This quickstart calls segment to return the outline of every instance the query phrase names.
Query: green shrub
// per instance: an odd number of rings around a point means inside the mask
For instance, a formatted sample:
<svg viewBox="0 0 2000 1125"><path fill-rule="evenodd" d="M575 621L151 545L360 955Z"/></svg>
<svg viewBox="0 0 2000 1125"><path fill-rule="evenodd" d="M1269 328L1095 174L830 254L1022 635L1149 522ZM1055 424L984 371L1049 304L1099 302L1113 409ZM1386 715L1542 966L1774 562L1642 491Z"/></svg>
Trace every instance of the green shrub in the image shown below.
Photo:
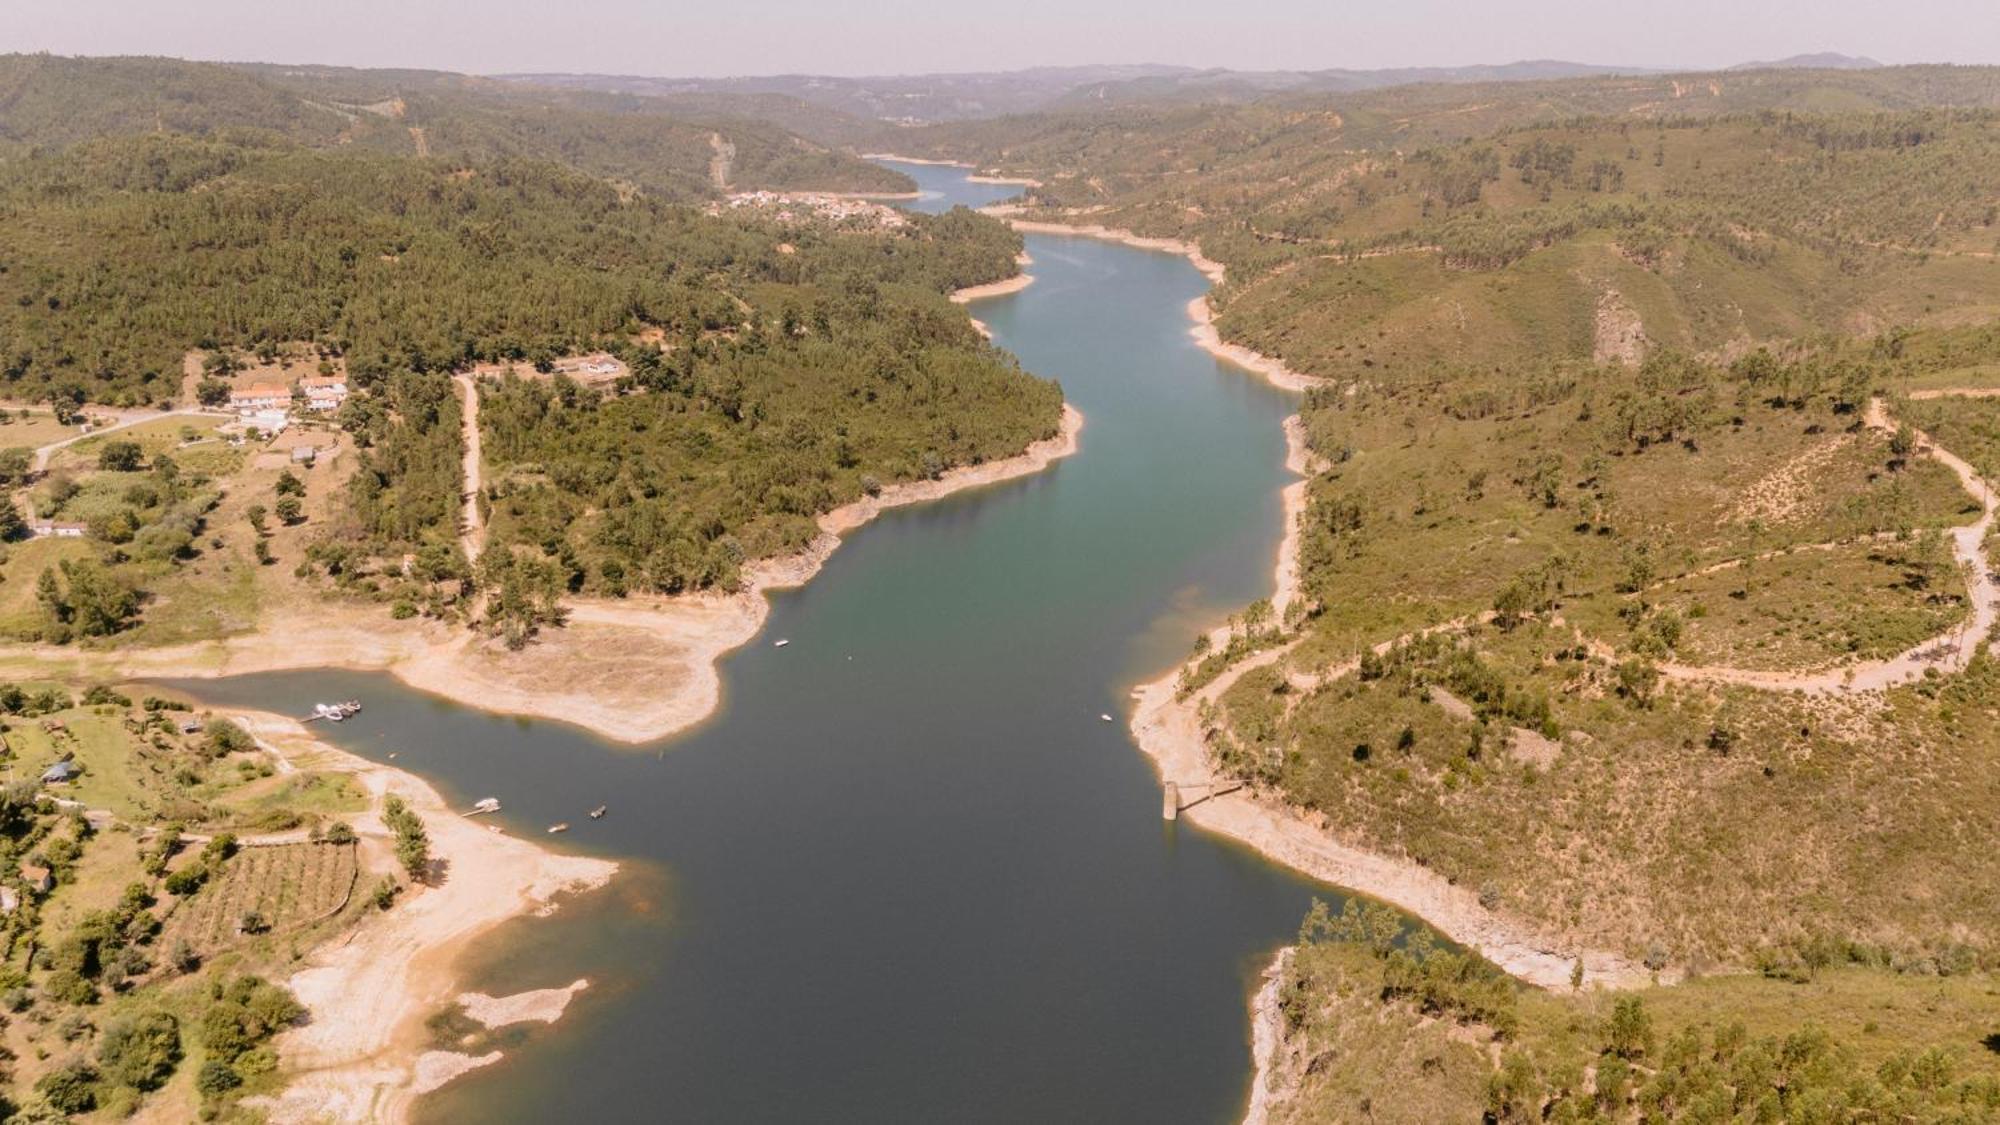
<svg viewBox="0 0 2000 1125"><path fill-rule="evenodd" d="M87 1113L98 1105L97 1089L100 1074L85 1060L73 1060L47 1073L35 1083L35 1090L45 1097L51 1106L66 1114Z"/></svg>
<svg viewBox="0 0 2000 1125"><path fill-rule="evenodd" d="M178 1020L166 1012L150 1012L137 1017L116 1022L107 1029L98 1049L98 1059L108 1080L137 1090L148 1091L159 1088L172 1074L183 1055Z"/></svg>

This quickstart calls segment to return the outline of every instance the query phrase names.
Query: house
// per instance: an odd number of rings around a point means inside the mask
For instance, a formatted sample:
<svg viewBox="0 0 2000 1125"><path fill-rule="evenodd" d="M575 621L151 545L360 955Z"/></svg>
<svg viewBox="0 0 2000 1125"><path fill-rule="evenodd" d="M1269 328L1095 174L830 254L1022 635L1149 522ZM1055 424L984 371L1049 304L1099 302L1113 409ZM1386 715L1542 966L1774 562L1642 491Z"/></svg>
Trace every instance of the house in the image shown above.
<svg viewBox="0 0 2000 1125"><path fill-rule="evenodd" d="M292 396L286 388L278 384L260 383L233 392L229 402L230 408L240 414L247 415L269 410L281 410L290 405Z"/></svg>
<svg viewBox="0 0 2000 1125"><path fill-rule="evenodd" d="M18 892L10 887L0 886L0 914L11 914L20 906L20 898Z"/></svg>
<svg viewBox="0 0 2000 1125"><path fill-rule="evenodd" d="M81 767L71 760L64 760L51 765L41 776L41 783L46 784L62 784L70 782L81 774Z"/></svg>
<svg viewBox="0 0 2000 1125"><path fill-rule="evenodd" d="M314 446L308 445L294 446L290 452L291 463L310 465L317 459L318 451Z"/></svg>
<svg viewBox="0 0 2000 1125"><path fill-rule="evenodd" d="M47 867L23 862L20 866L19 871L23 881L32 891L45 894L54 888L53 872Z"/></svg>
<svg viewBox="0 0 2000 1125"><path fill-rule="evenodd" d="M552 363L555 373L570 376L586 386L598 387L612 382L629 373L626 365L611 354L601 352L585 355L561 358Z"/></svg>
<svg viewBox="0 0 2000 1125"><path fill-rule="evenodd" d="M348 389L344 376L317 376L301 379L300 386L307 401L308 409L315 412L331 412L339 409L347 397Z"/></svg>
<svg viewBox="0 0 2000 1125"><path fill-rule="evenodd" d="M30 537L35 538L83 538L87 532L87 525L81 522L38 519L29 522Z"/></svg>

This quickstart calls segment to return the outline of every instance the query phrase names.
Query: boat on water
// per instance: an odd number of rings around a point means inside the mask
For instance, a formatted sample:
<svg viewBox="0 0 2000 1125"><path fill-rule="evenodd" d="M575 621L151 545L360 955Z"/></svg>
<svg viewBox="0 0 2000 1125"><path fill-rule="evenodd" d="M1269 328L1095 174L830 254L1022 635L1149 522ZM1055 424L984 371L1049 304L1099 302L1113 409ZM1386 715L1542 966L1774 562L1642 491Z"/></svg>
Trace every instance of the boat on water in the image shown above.
<svg viewBox="0 0 2000 1125"><path fill-rule="evenodd" d="M601 819L607 811L608 806L604 805L600 805L594 809L589 813L590 818L595 819Z"/></svg>
<svg viewBox="0 0 2000 1125"><path fill-rule="evenodd" d="M788 646L791 643L789 639L780 639L775 641L773 647L780 648Z"/></svg>
<svg viewBox="0 0 2000 1125"><path fill-rule="evenodd" d="M1115 722L1113 716L1107 713L1100 714L1100 719L1105 722Z"/></svg>
<svg viewBox="0 0 2000 1125"><path fill-rule="evenodd" d="M497 798L489 797L475 802L470 811L466 815L476 815L499 812L501 805Z"/></svg>
<svg viewBox="0 0 2000 1125"><path fill-rule="evenodd" d="M361 711L360 701L350 700L341 702L315 704L313 717L335 722L339 722Z"/></svg>
<svg viewBox="0 0 2000 1125"><path fill-rule="evenodd" d="M555 834L565 832L570 828L567 822L554 824L547 829L548 834Z"/></svg>

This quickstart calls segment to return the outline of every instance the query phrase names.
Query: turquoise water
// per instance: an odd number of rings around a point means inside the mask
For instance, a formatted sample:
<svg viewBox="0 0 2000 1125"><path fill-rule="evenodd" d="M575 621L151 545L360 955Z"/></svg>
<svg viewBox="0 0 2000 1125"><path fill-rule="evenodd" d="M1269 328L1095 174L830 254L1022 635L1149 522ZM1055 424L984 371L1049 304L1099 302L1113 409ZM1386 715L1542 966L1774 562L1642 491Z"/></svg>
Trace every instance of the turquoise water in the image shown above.
<svg viewBox="0 0 2000 1125"><path fill-rule="evenodd" d="M425 1099L423 1116L446 1121L1229 1121L1242 1111L1250 1073L1246 1003L1257 971L1293 933L1319 887L1235 847L1160 820L1157 779L1123 725L1132 686L1184 656L1197 628L1271 591L1288 396L1213 360L1189 340L1184 308L1207 284L1185 259L1087 240L1031 235L1033 286L975 309L1027 369L1056 379L1087 418L1080 451L1044 474L888 515L852 536L806 589L776 596L766 633L723 663L724 707L709 724L653 747L614 747L567 726L494 717L421 696L382 676L301 672L189 686L210 700L302 713L317 698L362 697L366 713L325 733L353 750L424 774L455 802L499 796L510 828L530 834L559 819L575 826L559 845L627 861L626 875L550 919L513 924L481 956L475 983L501 991L594 980L559 1026L530 1032L508 1059ZM1012 189L966 183L959 169L906 166L931 195L920 206L989 202Z"/></svg>

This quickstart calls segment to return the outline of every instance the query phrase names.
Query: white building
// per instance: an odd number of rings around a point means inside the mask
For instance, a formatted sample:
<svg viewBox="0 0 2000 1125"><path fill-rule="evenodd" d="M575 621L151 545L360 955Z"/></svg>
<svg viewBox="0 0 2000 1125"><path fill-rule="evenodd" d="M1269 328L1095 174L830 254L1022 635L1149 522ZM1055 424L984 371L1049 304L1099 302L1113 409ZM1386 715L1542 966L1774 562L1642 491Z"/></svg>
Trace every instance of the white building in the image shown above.
<svg viewBox="0 0 2000 1125"><path fill-rule="evenodd" d="M300 386L306 398L308 409L315 412L331 412L339 409L348 394L347 382L343 376L327 376L302 378Z"/></svg>
<svg viewBox="0 0 2000 1125"><path fill-rule="evenodd" d="M244 416L262 411L281 410L288 406L291 400L291 394L285 387L275 384L256 384L232 393L230 400L231 409Z"/></svg>

